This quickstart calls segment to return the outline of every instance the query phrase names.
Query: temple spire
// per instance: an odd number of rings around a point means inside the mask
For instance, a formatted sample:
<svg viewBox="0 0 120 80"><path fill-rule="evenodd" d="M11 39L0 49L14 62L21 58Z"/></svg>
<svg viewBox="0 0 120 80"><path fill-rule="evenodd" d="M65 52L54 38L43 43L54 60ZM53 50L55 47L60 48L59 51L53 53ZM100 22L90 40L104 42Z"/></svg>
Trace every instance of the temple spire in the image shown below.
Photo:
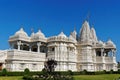
<svg viewBox="0 0 120 80"><path fill-rule="evenodd" d="M87 40L87 42L90 41L91 41L90 34L90 27L88 21L85 21L82 26L81 31L80 29L80 34L79 41L82 42L86 42Z"/></svg>
<svg viewBox="0 0 120 80"><path fill-rule="evenodd" d="M91 38L93 42L97 42L98 40L97 39L96 32L93 26L92 25L91 32Z"/></svg>

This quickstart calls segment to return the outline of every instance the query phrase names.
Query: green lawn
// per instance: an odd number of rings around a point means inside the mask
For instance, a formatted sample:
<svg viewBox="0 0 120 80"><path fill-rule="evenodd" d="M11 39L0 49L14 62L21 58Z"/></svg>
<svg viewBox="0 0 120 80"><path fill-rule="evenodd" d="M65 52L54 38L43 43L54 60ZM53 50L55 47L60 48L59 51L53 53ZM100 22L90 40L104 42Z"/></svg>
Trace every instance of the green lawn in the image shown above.
<svg viewBox="0 0 120 80"><path fill-rule="evenodd" d="M101 75L84 75L74 76L74 80L115 80L119 78L120 76L120 74L105 74Z"/></svg>
<svg viewBox="0 0 120 80"><path fill-rule="evenodd" d="M0 75L0 80L22 80L22 76L16 76L10 77L12 76L8 77L9 76L5 77L1 77Z"/></svg>
<svg viewBox="0 0 120 80"><path fill-rule="evenodd" d="M120 78L120 74L105 74L101 75L84 75L74 76L74 80L116 80L119 76ZM12 76L14 77L10 76L11 77L6 76L8 77L0 77L0 80L22 80L22 76Z"/></svg>

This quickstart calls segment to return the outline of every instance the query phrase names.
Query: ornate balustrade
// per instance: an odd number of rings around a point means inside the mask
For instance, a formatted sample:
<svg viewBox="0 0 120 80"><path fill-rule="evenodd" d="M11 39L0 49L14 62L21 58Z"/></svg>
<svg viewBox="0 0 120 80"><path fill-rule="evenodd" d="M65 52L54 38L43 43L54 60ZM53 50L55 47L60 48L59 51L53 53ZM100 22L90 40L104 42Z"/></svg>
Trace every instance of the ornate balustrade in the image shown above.
<svg viewBox="0 0 120 80"><path fill-rule="evenodd" d="M96 63L105 63L103 62L108 63L113 63L113 57L96 57Z"/></svg>
<svg viewBox="0 0 120 80"><path fill-rule="evenodd" d="M14 60L23 60L36 61L45 61L45 53L32 52L20 50L17 50L13 49L15 50L10 50L6 53L8 54L7 57L8 61L9 59Z"/></svg>

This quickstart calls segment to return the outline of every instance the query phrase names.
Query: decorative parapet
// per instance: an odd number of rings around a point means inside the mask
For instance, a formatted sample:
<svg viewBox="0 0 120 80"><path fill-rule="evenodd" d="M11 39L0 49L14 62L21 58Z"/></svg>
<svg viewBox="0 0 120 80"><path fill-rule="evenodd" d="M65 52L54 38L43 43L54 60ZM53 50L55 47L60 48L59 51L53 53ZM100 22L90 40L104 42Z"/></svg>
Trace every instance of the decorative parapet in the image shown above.
<svg viewBox="0 0 120 80"><path fill-rule="evenodd" d="M54 37L49 37L47 40L47 42L60 42L58 41L62 42L65 42L76 43L74 40L68 38L62 37L52 36Z"/></svg>
<svg viewBox="0 0 120 80"><path fill-rule="evenodd" d="M31 38L30 42L37 42L38 41L43 42L47 42L47 38L41 38L37 37L32 39Z"/></svg>

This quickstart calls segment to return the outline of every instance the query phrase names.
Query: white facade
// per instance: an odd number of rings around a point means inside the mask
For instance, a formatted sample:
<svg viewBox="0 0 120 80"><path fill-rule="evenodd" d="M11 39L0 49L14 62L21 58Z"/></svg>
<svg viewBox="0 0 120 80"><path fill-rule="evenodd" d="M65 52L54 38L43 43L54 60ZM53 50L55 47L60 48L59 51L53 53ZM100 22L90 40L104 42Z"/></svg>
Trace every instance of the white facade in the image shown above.
<svg viewBox="0 0 120 80"><path fill-rule="evenodd" d="M25 68L29 68L31 72L32 71L41 71L44 67L44 62L49 59L53 59L56 60L58 65L57 66L55 69L57 71L66 71L70 70L75 71L81 71L85 70L90 71L101 71L105 70L110 71L111 69L116 70L117 70L117 66L115 54L116 48L115 44L110 40L109 39L106 43L101 41L97 39L96 33L93 27L91 30L89 24L87 21L85 21L82 26L81 30L80 31L80 35L79 33L77 38L77 33L74 29L73 33L72 31L69 37L67 37L62 31L58 36L54 36L47 38L45 36L40 30L36 33L33 32L30 37L27 34L22 28L9 38L9 43L11 47L11 49L9 50L1 50L0 53L0 69L6 68L7 70L12 71L24 71Z"/></svg>

